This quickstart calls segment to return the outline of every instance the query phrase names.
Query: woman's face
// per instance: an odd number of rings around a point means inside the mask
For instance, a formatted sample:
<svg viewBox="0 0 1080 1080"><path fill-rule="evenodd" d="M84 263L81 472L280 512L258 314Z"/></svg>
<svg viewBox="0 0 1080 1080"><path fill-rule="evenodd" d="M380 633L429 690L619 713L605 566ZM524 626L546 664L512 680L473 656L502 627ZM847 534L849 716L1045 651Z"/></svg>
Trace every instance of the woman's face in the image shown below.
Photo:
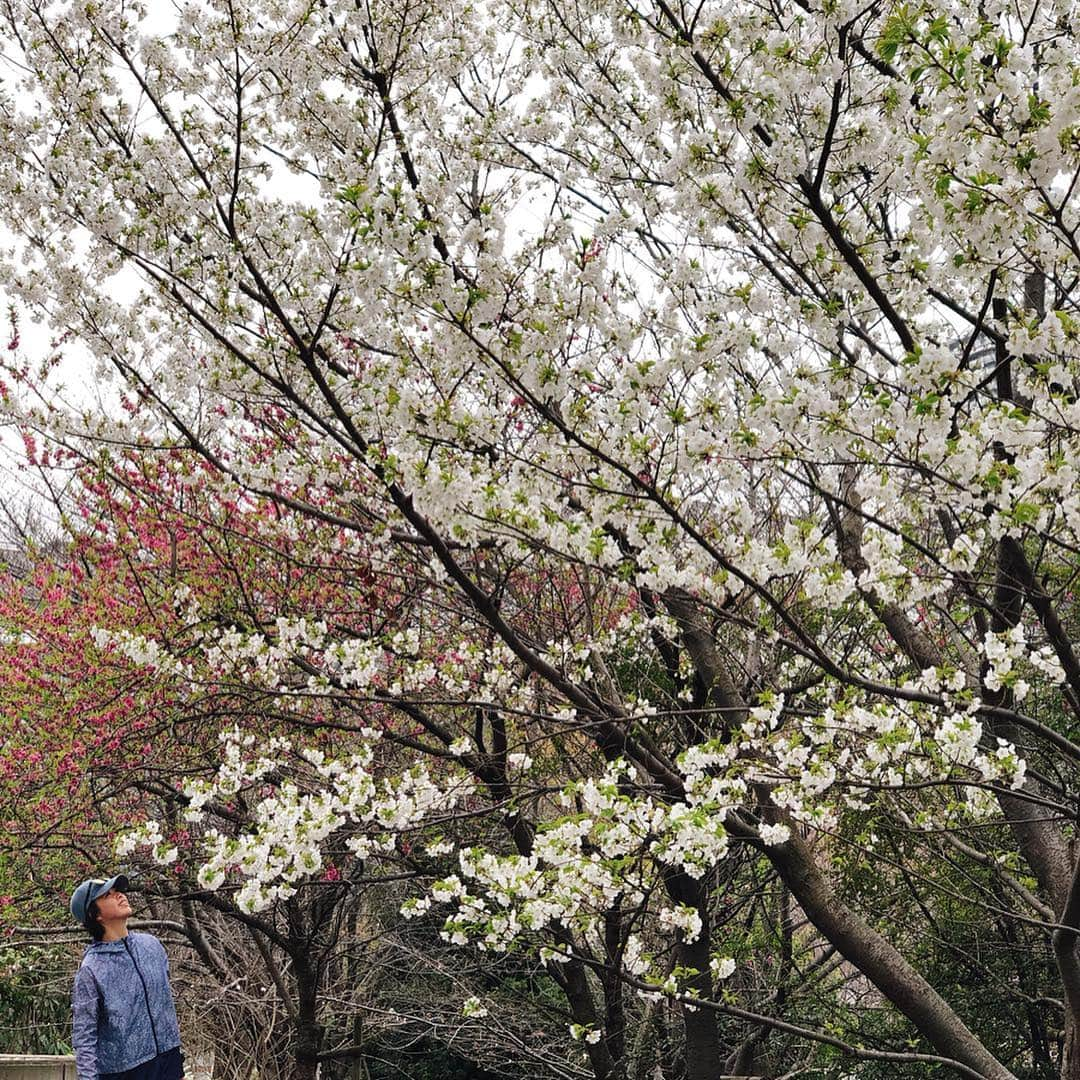
<svg viewBox="0 0 1080 1080"><path fill-rule="evenodd" d="M120 918L126 918L132 914L132 909L126 895L115 887L96 900L98 916L102 922Z"/></svg>

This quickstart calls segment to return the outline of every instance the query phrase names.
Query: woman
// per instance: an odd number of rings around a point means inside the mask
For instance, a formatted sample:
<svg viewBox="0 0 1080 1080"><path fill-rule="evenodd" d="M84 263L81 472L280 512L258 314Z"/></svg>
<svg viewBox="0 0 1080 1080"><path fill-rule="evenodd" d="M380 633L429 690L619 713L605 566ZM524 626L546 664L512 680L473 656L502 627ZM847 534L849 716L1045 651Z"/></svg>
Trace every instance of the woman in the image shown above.
<svg viewBox="0 0 1080 1080"><path fill-rule="evenodd" d="M168 976L168 962L164 948L154 935L126 930L132 910L127 898L128 879L120 875L106 880L93 879L82 882L71 896L70 911L92 936L75 978L73 993L73 1042L78 1080L181 1080L183 1069L178 1024Z"/></svg>

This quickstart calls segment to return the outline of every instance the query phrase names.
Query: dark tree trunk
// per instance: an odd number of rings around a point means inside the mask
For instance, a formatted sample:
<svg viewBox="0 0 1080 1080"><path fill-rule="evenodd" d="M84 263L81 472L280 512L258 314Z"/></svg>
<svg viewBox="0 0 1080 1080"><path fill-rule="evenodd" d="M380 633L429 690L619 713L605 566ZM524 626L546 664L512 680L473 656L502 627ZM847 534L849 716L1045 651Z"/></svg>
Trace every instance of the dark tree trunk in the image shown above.
<svg viewBox="0 0 1080 1080"><path fill-rule="evenodd" d="M292 1072L292 1080L315 1080L323 1041L323 1030L318 1021L318 972L310 962L306 949L302 949L290 955L296 986L296 1001L297 1005L295 1062Z"/></svg>
<svg viewBox="0 0 1080 1080"><path fill-rule="evenodd" d="M1059 1073L1060 1080L1080 1080L1080 1026L1070 1017L1066 1017Z"/></svg>
<svg viewBox="0 0 1080 1080"><path fill-rule="evenodd" d="M574 1021L588 1028L600 1029L601 1024L583 966L578 962L572 960L558 966L554 974L568 1002ZM597 1043L586 1043L586 1051L595 1080L618 1080L619 1074L618 1063L613 1060L606 1039L601 1038ZM569 949L572 945L569 935L561 936L560 943Z"/></svg>
<svg viewBox="0 0 1080 1080"><path fill-rule="evenodd" d="M707 889L703 883L680 872L666 875L665 882L669 894L676 902L696 909L702 921L702 930L693 942L681 942L678 948L678 962L681 967L696 972L685 980L684 989L705 999L712 999L712 982L710 968L708 897ZM686 1080L715 1080L720 1070L721 1058L716 1015L713 1011L683 1005L682 1012L686 1043Z"/></svg>
<svg viewBox="0 0 1080 1080"><path fill-rule="evenodd" d="M604 919L605 939L605 949L609 967L600 975L603 992L605 1017L604 1025L605 1041L613 1062L621 1063L625 1071L625 1029L624 986L613 961L621 954L625 935L624 922L620 908L616 905L614 910L607 912Z"/></svg>

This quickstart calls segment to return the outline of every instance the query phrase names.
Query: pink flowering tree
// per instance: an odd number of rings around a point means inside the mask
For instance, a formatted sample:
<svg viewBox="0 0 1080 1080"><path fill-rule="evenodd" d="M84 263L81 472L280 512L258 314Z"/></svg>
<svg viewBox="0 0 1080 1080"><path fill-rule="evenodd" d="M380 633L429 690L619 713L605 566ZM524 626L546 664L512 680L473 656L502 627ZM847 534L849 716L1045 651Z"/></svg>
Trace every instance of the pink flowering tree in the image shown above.
<svg viewBox="0 0 1080 1080"><path fill-rule="evenodd" d="M505 1061L508 1048L537 1075L566 1076L567 1026L526 1020L510 994L496 1011L474 1005L473 983L491 980L443 959L434 927L396 934L401 882L437 878L448 832L475 818L495 772L436 725L425 745L423 709L393 710L386 694L354 693L316 677L328 658L309 644L327 637L326 622L311 625L297 613L315 611L355 641L382 632L388 671L400 653L399 677L408 677L416 648L399 629L405 616L431 617L416 589L401 589L411 565L375 577L364 553L343 545L340 528L243 496L191 452L131 452L88 463L65 451L46 460L29 447L38 464L75 469L62 509L74 536L70 550L33 561L30 576L9 579L0 610L7 636L2 654L5 725L0 871L16 887L0 913L23 945L42 939L46 911L67 928L66 900L72 881L111 866L138 866L141 916L157 916L190 947L179 978L192 983L192 1005L202 1016L198 1037L216 1044L222 1068L237 1055L281 1075L310 1076L316 1066L339 1071L360 1054L407 1056L418 1035L480 1061ZM259 884L268 874L279 879L270 892ZM424 983L448 987L441 1001Z"/></svg>
<svg viewBox="0 0 1080 1080"><path fill-rule="evenodd" d="M449 813L466 782L502 804L506 839L449 839L457 861L403 911L441 922L448 942L502 952L532 947L563 974L575 1033L598 1080L625 1074L625 999L679 1009L687 1078L714 1078L733 1016L754 1048L781 1038L846 1054L850 1067L949 1071L967 1077L1080 1076L1080 884L1072 832L1080 685L1072 594L1078 537L1076 116L1074 13L1066 3L919 5L538 3L198 4L163 26L127 2L10 4L4 14L26 106L5 104L0 189L22 246L3 272L7 288L74 336L116 408L65 407L56 372L10 371L5 407L44 439L84 454L101 445L187 448L235 497L281 508L275 531L303 548L309 527L338 529L343 566L353 553L418 601L362 628L326 616L329 593L264 625L235 619L202 634L197 647L251 692L371 707L413 724L414 749L430 762L371 793L364 779L374 734L309 755L305 782L267 792L252 826L223 837L197 815L248 779L256 792L277 751L230 757L186 792L207 889L237 884L253 914L287 901L325 862L321 844L340 834L362 855L386 843L382 819L417 828L424 808ZM747 862L766 867L783 889L777 963L799 976L822 948L856 978L848 990L892 1011L882 1046L810 1021L785 991L758 1002L739 992L736 924L722 914L733 874ZM958 889L1040 957L1037 966L993 984L1003 1003L1042 1011L1028 1039L942 985L925 951ZM190 682L185 652L151 632L104 624L98 642ZM899 887L917 916L880 908L880 882ZM122 843L160 848L153 820Z"/></svg>

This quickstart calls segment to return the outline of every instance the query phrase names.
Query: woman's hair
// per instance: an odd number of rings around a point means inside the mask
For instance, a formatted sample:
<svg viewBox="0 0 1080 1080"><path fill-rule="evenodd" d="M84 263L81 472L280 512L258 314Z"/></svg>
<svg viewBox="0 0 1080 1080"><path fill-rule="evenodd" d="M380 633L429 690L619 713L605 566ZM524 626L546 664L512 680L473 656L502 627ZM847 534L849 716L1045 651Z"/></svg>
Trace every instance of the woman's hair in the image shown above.
<svg viewBox="0 0 1080 1080"><path fill-rule="evenodd" d="M98 909L97 902L93 901L88 906L84 923L85 927L95 942L101 941L105 933L105 928L98 918Z"/></svg>

